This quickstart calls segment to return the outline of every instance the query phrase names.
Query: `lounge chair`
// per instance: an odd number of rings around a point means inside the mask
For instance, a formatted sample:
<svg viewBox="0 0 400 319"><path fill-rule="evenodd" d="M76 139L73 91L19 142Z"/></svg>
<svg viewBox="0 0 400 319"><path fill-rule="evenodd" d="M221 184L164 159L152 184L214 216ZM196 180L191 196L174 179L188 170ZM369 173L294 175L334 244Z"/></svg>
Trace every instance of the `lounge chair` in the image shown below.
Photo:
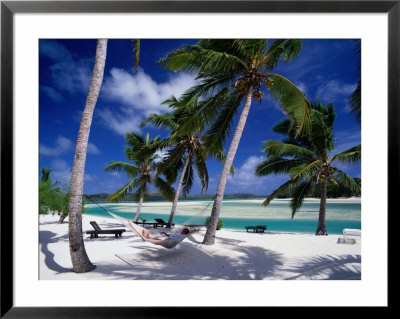
<svg viewBox="0 0 400 319"><path fill-rule="evenodd" d="M155 218L155 221L158 223L154 226L157 228L160 224L160 227L167 226L168 224L168 223L164 221L165 220L159 218ZM176 224L172 223L171 226L173 226Z"/></svg>
<svg viewBox="0 0 400 319"><path fill-rule="evenodd" d="M157 224L159 223L155 223L149 222L151 223L147 222L142 222L136 221L138 222L133 222L134 224L146 226L146 225L151 226L153 226L153 228L157 228Z"/></svg>
<svg viewBox="0 0 400 319"><path fill-rule="evenodd" d="M127 230L123 229L104 229L106 230L101 229L99 225L94 221L91 221L90 223L95 230L85 232L87 233L85 234L90 234L90 238L92 239L94 238L98 238L98 235L101 234L114 234L115 236L115 238L120 237L123 235L121 234Z"/></svg>
<svg viewBox="0 0 400 319"><path fill-rule="evenodd" d="M343 237L339 237L338 239L338 243L341 244L356 244L357 240L357 239L361 239L361 230L359 229L343 229Z"/></svg>
<svg viewBox="0 0 400 319"><path fill-rule="evenodd" d="M248 232L249 230L253 230L253 231L258 233L259 232L265 233L264 232L267 228L267 226L265 225L258 225L256 226L245 226L246 231Z"/></svg>
<svg viewBox="0 0 400 319"><path fill-rule="evenodd" d="M361 230L359 229L343 229L343 237L346 239L350 237L348 236L355 236L361 238Z"/></svg>

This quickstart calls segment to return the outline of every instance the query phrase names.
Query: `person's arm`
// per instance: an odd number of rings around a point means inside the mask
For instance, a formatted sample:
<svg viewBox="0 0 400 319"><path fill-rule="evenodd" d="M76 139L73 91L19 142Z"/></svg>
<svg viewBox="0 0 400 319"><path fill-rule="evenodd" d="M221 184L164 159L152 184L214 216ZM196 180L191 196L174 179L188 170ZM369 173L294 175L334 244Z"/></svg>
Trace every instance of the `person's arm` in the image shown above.
<svg viewBox="0 0 400 319"><path fill-rule="evenodd" d="M170 237L170 234L169 234L165 232L159 232L162 234L168 237Z"/></svg>

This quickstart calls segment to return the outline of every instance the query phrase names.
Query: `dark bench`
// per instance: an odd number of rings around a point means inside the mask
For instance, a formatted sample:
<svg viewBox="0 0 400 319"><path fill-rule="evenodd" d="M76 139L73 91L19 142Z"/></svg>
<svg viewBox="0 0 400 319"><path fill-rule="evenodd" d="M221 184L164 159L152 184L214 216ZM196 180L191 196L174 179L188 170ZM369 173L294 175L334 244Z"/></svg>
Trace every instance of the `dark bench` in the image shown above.
<svg viewBox="0 0 400 319"><path fill-rule="evenodd" d="M98 235L101 234L114 234L116 238L122 236L122 233L126 231L125 229L108 229L104 230L100 228L100 227L95 221L91 221L90 223L95 230L93 231L87 231L86 234L90 234L90 238L98 238Z"/></svg>
<svg viewBox="0 0 400 319"><path fill-rule="evenodd" d="M161 227L169 225L168 224L168 223L164 221L165 220L159 218L155 218L155 219L157 223L154 227L157 228L159 226ZM172 223L171 226L173 226L176 224Z"/></svg>
<svg viewBox="0 0 400 319"><path fill-rule="evenodd" d="M154 227L152 228L157 228L157 224L159 223L144 222L139 222L139 221L137 222L133 222L136 224L145 226L146 225L150 225Z"/></svg>
<svg viewBox="0 0 400 319"><path fill-rule="evenodd" d="M253 231L258 233L259 232L264 233L264 232L267 228L267 226L265 225L259 225L255 226L245 226L246 231L248 232L249 230L253 230Z"/></svg>

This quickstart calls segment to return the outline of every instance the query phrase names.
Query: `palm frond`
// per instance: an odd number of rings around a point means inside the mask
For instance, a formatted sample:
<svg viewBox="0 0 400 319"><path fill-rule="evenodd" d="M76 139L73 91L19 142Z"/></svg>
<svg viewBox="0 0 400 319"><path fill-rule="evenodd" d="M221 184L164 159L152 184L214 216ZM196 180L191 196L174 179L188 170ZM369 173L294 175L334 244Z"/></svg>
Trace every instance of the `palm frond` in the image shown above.
<svg viewBox="0 0 400 319"><path fill-rule="evenodd" d="M192 187L194 178L193 165L193 156L190 156L189 163L186 170L183 181L182 186L182 193L184 197L186 197L188 193L189 194Z"/></svg>
<svg viewBox="0 0 400 319"><path fill-rule="evenodd" d="M119 172L123 171L127 174L128 178L132 178L136 176L137 175L139 171L139 167L130 163L128 163L120 161L113 161L107 165L104 170L106 172Z"/></svg>
<svg viewBox="0 0 400 319"><path fill-rule="evenodd" d="M167 182L162 179L163 178L157 177L155 180L155 185L160 191L163 195L168 201L173 201L173 200L175 196L175 191L173 187Z"/></svg>
<svg viewBox="0 0 400 319"><path fill-rule="evenodd" d="M311 103L311 107L312 131L308 133L307 139L311 144L313 149L320 154L327 151L332 151L334 147L333 124L336 117L336 114L334 110L333 104L323 104L320 102L315 103Z"/></svg>
<svg viewBox="0 0 400 319"><path fill-rule="evenodd" d="M155 127L165 129L171 130L175 130L179 127L178 126L175 120L174 114L170 113L162 114L154 114L154 113L149 115L147 119L141 123L141 127L143 127L149 123Z"/></svg>
<svg viewBox="0 0 400 319"><path fill-rule="evenodd" d="M125 138L128 144L134 149L139 147L144 144L145 144L145 139L140 133L136 132L128 132L125 134Z"/></svg>
<svg viewBox="0 0 400 319"><path fill-rule="evenodd" d="M182 48L174 50L168 53L168 55L158 61L159 65L167 69L174 71L185 71L189 73L197 73L201 66L201 62L196 58L201 49L198 45L187 45Z"/></svg>
<svg viewBox="0 0 400 319"><path fill-rule="evenodd" d="M230 96L226 96L221 108L212 123L204 138L205 145L209 148L218 147L216 148L220 150L224 149L224 145L227 138L231 133L231 127L233 120L234 116L237 112L244 97L244 94L231 94Z"/></svg>
<svg viewBox="0 0 400 319"><path fill-rule="evenodd" d="M256 166L255 175L261 177L261 176L265 176L273 174L281 174L288 173L292 168L302 164L304 162L300 160L287 159L279 157L271 157L266 160L263 161Z"/></svg>
<svg viewBox="0 0 400 319"><path fill-rule="evenodd" d="M139 184L135 192L132 194L135 200L138 201L143 197L144 202L145 201L148 199L149 189L148 184L143 182Z"/></svg>
<svg viewBox="0 0 400 319"><path fill-rule="evenodd" d="M312 176L314 176L318 174L322 167L322 163L320 159L318 159L314 161L303 166L297 166L292 168L289 172L290 175L292 180L295 180L301 178L312 178Z"/></svg>
<svg viewBox="0 0 400 319"><path fill-rule="evenodd" d="M140 39L135 39L137 40L133 40L133 48L135 59L134 64L135 68L135 72L137 72L139 63L140 53Z"/></svg>
<svg viewBox="0 0 400 319"><path fill-rule="evenodd" d="M333 177L339 185L341 185L351 191L358 192L360 192L360 187L356 181L354 179L344 172L336 168L334 170L335 172L333 176Z"/></svg>
<svg viewBox="0 0 400 319"><path fill-rule="evenodd" d="M113 202L119 202L127 193L132 191L134 189L140 185L138 179L133 179L108 197L108 201Z"/></svg>
<svg viewBox="0 0 400 319"><path fill-rule="evenodd" d="M260 60L263 56L265 52L268 40L264 39L236 39L233 43L233 47L237 49L235 55L239 56L245 61Z"/></svg>
<svg viewBox="0 0 400 319"><path fill-rule="evenodd" d="M276 141L265 141L262 150L269 156L275 157L290 156L294 159L318 159L315 153L298 145L288 144Z"/></svg>
<svg viewBox="0 0 400 319"><path fill-rule="evenodd" d="M362 80L358 81L356 89L353 92L350 97L348 108L350 112L354 114L359 122L361 121L361 81Z"/></svg>
<svg viewBox="0 0 400 319"><path fill-rule="evenodd" d="M275 125L272 129L273 132L276 133L286 135L288 135L292 129L293 122L289 119L291 118L284 118Z"/></svg>
<svg viewBox="0 0 400 319"><path fill-rule="evenodd" d="M294 181L289 180L276 189L266 198L262 204L263 206L267 206L274 198L282 194L287 194L290 190L294 183L292 182Z"/></svg>
<svg viewBox="0 0 400 319"><path fill-rule="evenodd" d="M291 194L292 198L290 202L290 206L292 211L292 216L290 217L294 218L296 212L299 210L303 203L304 199L309 193L312 188L313 180L309 179L298 184L291 190Z"/></svg>
<svg viewBox="0 0 400 319"><path fill-rule="evenodd" d="M159 60L158 63L163 67L175 71L184 71L191 74L196 74L201 71L203 76L212 76L218 74L230 72L237 69L239 65L243 68L247 67L246 63L239 58L226 52L214 50L210 48L202 47L198 45L194 45L190 46L184 46L183 48L170 52L166 57Z"/></svg>
<svg viewBox="0 0 400 319"><path fill-rule="evenodd" d="M201 78L201 80L199 84L192 87L187 90L182 94L181 98L181 102L186 105L190 105L198 101L200 97L208 98L218 93L225 88L230 88L233 82L237 76L236 74L225 74L220 76L208 77Z"/></svg>
<svg viewBox="0 0 400 319"><path fill-rule="evenodd" d="M200 147L200 144L199 146L195 148L193 152L194 164L202 186L201 194L208 189L208 185L209 179L208 172L206 164L207 154L205 150Z"/></svg>
<svg viewBox="0 0 400 319"><path fill-rule="evenodd" d="M281 58L286 62L291 61L298 56L302 47L302 41L298 39L277 39L269 46L265 55L265 56L261 62L264 67L269 70L273 69L278 63Z"/></svg>
<svg viewBox="0 0 400 319"><path fill-rule="evenodd" d="M164 159L158 166L158 175L164 173L169 168L180 169L182 164L182 159L185 155L187 150L185 144L179 144L167 151L167 154Z"/></svg>
<svg viewBox="0 0 400 319"><path fill-rule="evenodd" d="M336 160L343 163L357 163L361 161L361 144L344 151L337 154L332 158L331 162L335 161Z"/></svg>
<svg viewBox="0 0 400 319"><path fill-rule="evenodd" d="M284 112L288 114L295 122L296 132L296 136L307 134L311 128L311 120L310 103L305 96L303 92L290 81L284 77L280 75L272 73L267 73L268 77L272 80L273 85L269 85L269 91L271 95L278 103Z"/></svg>

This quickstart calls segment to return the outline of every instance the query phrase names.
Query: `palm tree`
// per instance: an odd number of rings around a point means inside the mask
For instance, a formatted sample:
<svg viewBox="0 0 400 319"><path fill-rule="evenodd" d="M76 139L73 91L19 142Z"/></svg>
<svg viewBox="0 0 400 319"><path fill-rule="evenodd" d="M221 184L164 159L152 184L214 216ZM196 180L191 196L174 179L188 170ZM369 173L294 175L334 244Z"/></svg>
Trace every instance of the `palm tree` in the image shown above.
<svg viewBox="0 0 400 319"><path fill-rule="evenodd" d="M156 127L166 129L170 131L170 137L161 141L156 145L157 149L162 150L168 148L167 154L160 165L160 171L166 175L170 183L174 183L180 171L180 176L175 195L167 227L170 227L173 222L182 185L184 198L189 193L193 185L194 171L196 171L202 186L202 193L207 190L209 181L206 163L207 158L212 157L222 161L226 158L223 149L219 149L216 145L209 147L204 143L202 132L205 128L205 121L197 121L196 126L188 127L184 132L179 129L186 121L192 117L193 111L197 109L197 102L190 105L185 105L173 95L171 98L162 103L167 104L174 110L169 113L161 115L157 114L151 114L147 120L142 123L143 126L149 123Z"/></svg>
<svg viewBox="0 0 400 319"><path fill-rule="evenodd" d="M357 70L357 75L358 81L357 86L350 96L349 104L348 109L349 107L350 112L354 114L359 122L361 121L361 64L359 63ZM354 41L354 49L357 55L360 56L361 54L361 39L357 39L355 40Z"/></svg>
<svg viewBox="0 0 400 319"><path fill-rule="evenodd" d="M85 164L86 160L86 155L91 124L94 110L100 90L103 79L104 70L106 58L107 44L108 39L99 39L97 42L95 59L90 86L81 120L77 141L72 171L69 204L69 243L71 259L74 271L78 273L88 272L95 268L87 255L84 244L82 234L82 202Z"/></svg>
<svg viewBox="0 0 400 319"><path fill-rule="evenodd" d="M86 154L91 124L94 110L100 90L103 79L108 39L99 39L97 42L94 67L92 73L92 78L81 121L77 142L73 164L69 202L69 243L72 265L73 263L73 270L78 273L87 272L96 268L90 261L85 250L82 234L82 200L79 199L83 196L84 171L86 159ZM137 71L140 53L140 40L137 39L133 41L133 48L135 59L135 70Z"/></svg>
<svg viewBox="0 0 400 319"><path fill-rule="evenodd" d="M51 177L51 169L43 168L41 170L42 175L39 184L39 214L47 214L51 212L57 212L62 210L62 200L63 194L60 188L56 187L59 183L58 181L52 184Z"/></svg>
<svg viewBox="0 0 400 319"><path fill-rule="evenodd" d="M159 156L153 152L152 154L140 155L137 152L145 146L150 147L159 141L159 136L152 140L150 140L149 133L144 137L136 133L127 133L126 138L128 145L125 150L125 154L128 159L134 162L134 164L120 161L114 161L107 165L105 169L106 172L119 172L124 171L131 180L109 197L109 201L116 202L120 201L123 197L131 191L136 189L134 196L138 203L136 214L134 218L134 222L138 221L143 201L147 199L150 189L150 185L154 183L155 185L168 200L172 200L174 196L174 190L169 184L156 174L159 163L157 160Z"/></svg>
<svg viewBox="0 0 400 319"><path fill-rule="evenodd" d="M333 124L336 116L333 105L324 105L319 102L312 105L312 130L307 136L296 137L292 127L292 121L287 118L274 127L274 131L288 136L283 142L275 141L266 141L263 150L267 155L267 159L259 164L256 168L256 176L263 176L283 173L289 175L290 179L270 194L263 203L265 207L277 196L289 193L292 198L290 204L293 218L302 205L304 198L311 193L314 187L320 187L321 195L318 224L316 235L328 235L325 223L327 184L339 185L352 191L359 191L360 187L356 181L338 168L333 166L335 161L346 163L358 163L361 159L361 145L356 146L332 156L330 154L334 149Z"/></svg>
<svg viewBox="0 0 400 319"><path fill-rule="evenodd" d="M261 39L254 40L250 39L222 40L207 39L171 52L164 58L159 61L161 65L174 71L182 70L187 72L196 74L196 78L201 83L186 91L183 97L185 103L190 104L202 97L203 99L198 108L196 114L205 118L211 125L205 138L209 146L215 143L223 146L227 137L230 133L230 127L234 117L243 101L244 105L229 148L220 177L209 223L203 244L210 245L214 244L217 224L227 180L239 143L253 99L262 100L262 87L266 86L271 94L279 103L287 114L291 116L295 121L298 134L304 134L309 128L309 107L308 102L303 93L292 83L281 75L270 72L280 60L289 61L295 58L299 54L302 44L300 40L280 39L271 43L267 40ZM184 131L196 121L196 115L183 124L180 130Z"/></svg>
<svg viewBox="0 0 400 319"><path fill-rule="evenodd" d="M46 182L51 181L51 176L50 178L51 170L53 169L49 169L44 167L41 170L42 175L41 178L41 182ZM58 183L57 181L56 183Z"/></svg>

